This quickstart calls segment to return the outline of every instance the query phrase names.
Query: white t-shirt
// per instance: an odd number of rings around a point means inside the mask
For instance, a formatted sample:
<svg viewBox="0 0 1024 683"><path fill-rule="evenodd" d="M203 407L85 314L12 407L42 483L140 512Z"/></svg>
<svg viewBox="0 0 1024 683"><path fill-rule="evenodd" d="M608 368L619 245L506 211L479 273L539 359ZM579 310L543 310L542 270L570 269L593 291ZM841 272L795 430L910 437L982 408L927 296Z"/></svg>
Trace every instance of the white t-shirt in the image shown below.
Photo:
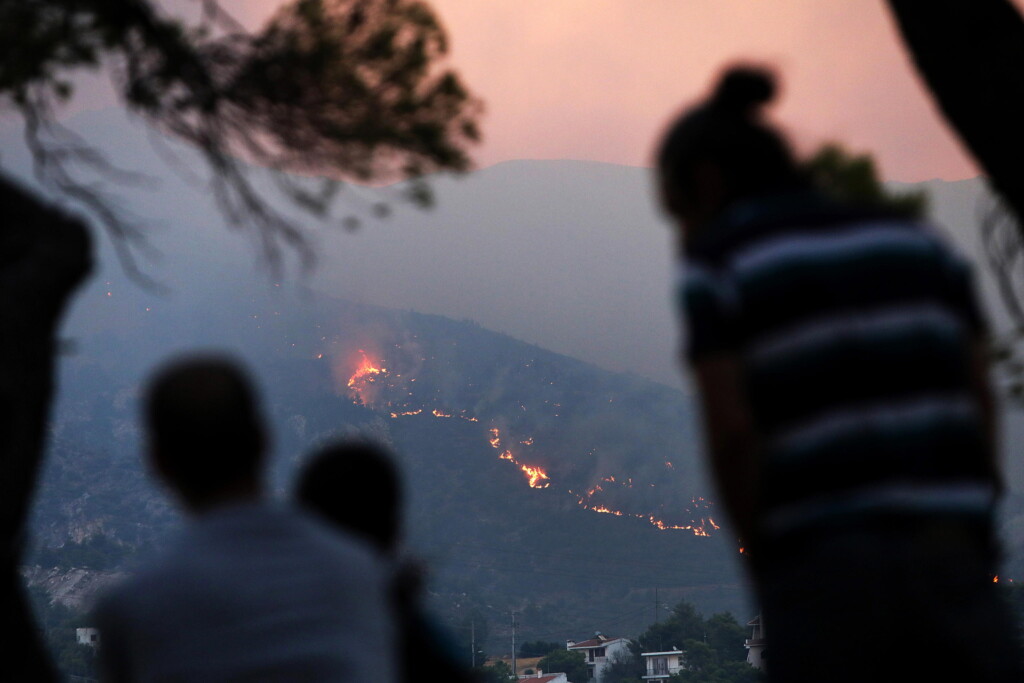
<svg viewBox="0 0 1024 683"><path fill-rule="evenodd" d="M101 660L107 679L141 681L333 681L387 683L395 681L396 661L394 622L387 593L390 571L366 546L287 506L268 503L252 503L220 508L193 520L166 553L102 599L95 615L101 631Z"/></svg>

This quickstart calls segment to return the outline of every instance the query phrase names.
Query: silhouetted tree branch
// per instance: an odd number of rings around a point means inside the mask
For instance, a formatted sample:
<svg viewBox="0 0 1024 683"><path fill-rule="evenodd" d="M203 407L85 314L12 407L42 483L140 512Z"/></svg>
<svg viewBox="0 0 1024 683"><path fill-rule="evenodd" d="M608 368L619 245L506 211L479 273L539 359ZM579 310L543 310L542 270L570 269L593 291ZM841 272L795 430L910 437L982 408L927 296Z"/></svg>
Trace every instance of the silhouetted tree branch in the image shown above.
<svg viewBox="0 0 1024 683"><path fill-rule="evenodd" d="M52 149L42 133L56 128L54 111L74 94L69 74L84 68L105 68L111 71L126 109L199 150L210 171L214 194L229 223L251 229L269 263L277 264L283 247L296 251L308 263L312 258L302 227L268 201L251 179L252 166L271 169L270 177L293 206L320 217L326 214L340 179L383 182L413 177L406 196L422 204L430 199L420 175L442 170L464 171L470 163L466 148L478 138L477 119L481 108L454 72L437 67L447 52L447 36L428 6L415 0L298 0L284 6L259 33L248 34L213 1L203 1L203 22L191 28L164 14L149 0L0 0L0 42L11 49L0 65L0 94L22 112L39 179L90 209L121 243L136 247L142 234L113 209L102 195L78 180L69 167L73 161L109 171L99 152L85 153L82 145ZM317 191L304 190L281 172L327 175Z"/></svg>
<svg viewBox="0 0 1024 683"><path fill-rule="evenodd" d="M1010 320L1010 330L995 333L992 340L992 356L999 370L1000 389L1004 395L1018 405L1024 404L1024 237L1017 221L1003 202L996 198L979 208L982 243L987 266L995 281L1003 308Z"/></svg>
<svg viewBox="0 0 1024 683"><path fill-rule="evenodd" d="M1008 0L934 0L923 4L909 0L888 0L907 48L944 115L988 176L992 187L1003 201L981 209L980 226L987 264L994 277L1004 307L1014 328L993 340L993 353L1006 382L1005 392L1016 401L1024 400L1024 361L1020 358L1024 329L1024 186L1024 175L1020 171L1021 150L1024 146L1024 83L1019 76L1024 70L1024 19Z"/></svg>

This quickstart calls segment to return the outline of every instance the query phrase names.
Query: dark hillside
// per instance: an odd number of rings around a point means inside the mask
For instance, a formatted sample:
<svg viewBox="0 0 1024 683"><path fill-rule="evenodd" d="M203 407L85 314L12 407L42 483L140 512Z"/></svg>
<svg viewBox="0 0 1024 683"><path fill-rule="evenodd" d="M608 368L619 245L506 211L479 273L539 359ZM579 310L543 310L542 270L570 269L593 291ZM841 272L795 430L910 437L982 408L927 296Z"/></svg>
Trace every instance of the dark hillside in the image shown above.
<svg viewBox="0 0 1024 683"><path fill-rule="evenodd" d="M328 438L359 433L391 444L400 455L410 494L408 513L410 545L431 566L434 602L455 621L471 605L493 622L491 637L499 637L509 609L523 612L521 637L543 637L551 627L569 634L592 630L643 626L649 619L655 589L687 595L709 609L741 609L733 560L736 542L715 527L713 505L699 498L707 489L699 475L687 405L681 393L645 379L611 372L484 329L473 323L323 299L290 308L270 299L222 310L206 329L242 342L239 351L259 376L277 442L276 481L284 489L303 453ZM137 411L139 388L118 358L128 339L111 332L99 343L83 335L81 352L68 358L50 458L35 517L37 557L60 564L60 549L108 569L124 569L136 555L159 543L177 522L176 510L142 474ZM154 316L150 324L130 331L135 344L168 334L176 321Z"/></svg>

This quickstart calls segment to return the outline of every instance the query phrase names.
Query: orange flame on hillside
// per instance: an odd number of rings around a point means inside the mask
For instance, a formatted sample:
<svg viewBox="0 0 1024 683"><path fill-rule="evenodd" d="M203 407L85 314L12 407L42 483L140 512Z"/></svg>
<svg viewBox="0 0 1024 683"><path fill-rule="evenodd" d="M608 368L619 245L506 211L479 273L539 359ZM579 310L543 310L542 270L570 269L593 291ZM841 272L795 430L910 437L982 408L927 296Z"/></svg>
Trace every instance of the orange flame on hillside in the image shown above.
<svg viewBox="0 0 1024 683"><path fill-rule="evenodd" d="M408 416L431 415L437 418L455 418L475 422L481 421L467 410L432 408L412 399L381 395L386 391L401 388L393 382L416 382L416 376L403 380L401 374L388 373L384 359L374 362L364 349L359 349L358 364L345 383L355 403L389 409L389 416L395 419ZM568 489L568 494L577 496L577 503L586 510L609 515L642 519L659 530L687 530L698 536L709 536L711 531L720 528L713 518L704 515L711 503L701 498L693 498L694 507L682 510L691 514L690 524L671 524L651 513L627 512L610 508L605 502L598 503L594 498L598 493L603 497L614 496L610 489L629 489L634 487L633 478L610 475L602 478L582 496ZM514 463L525 476L530 487L538 489L551 487L552 482L545 468L520 462L513 451L504 445L499 427L490 427L487 438L489 445L498 451L498 458ZM511 436L517 444L529 447L534 446L534 437ZM335 366L336 377L342 379L347 368ZM673 463L666 460L663 465L668 469L674 469ZM555 408L561 407L559 403L550 403ZM527 406L519 404L525 412ZM410 390L408 397L414 396Z"/></svg>
<svg viewBox="0 0 1024 683"><path fill-rule="evenodd" d="M604 490L598 483L583 495L576 494L578 504L587 510L599 513L623 517L632 517L645 520L659 530L683 530L692 532L696 536L707 537L711 535L709 530L719 530L719 525L710 517L701 517L699 522L695 521L690 524L682 525L674 525L657 518L654 514L630 513L610 508L603 504L591 504L590 500L594 494ZM710 502L701 497L690 501L695 505L708 505ZM615 482L614 477L608 477L601 480L607 482ZM633 480L629 479L626 487L631 488Z"/></svg>
<svg viewBox="0 0 1024 683"><path fill-rule="evenodd" d="M519 466L521 471L527 476L528 483L531 488L547 488L551 483L549 476L544 469L538 466L532 466L521 463L515 458L511 450L505 448L499 455L500 459L507 460ZM501 449L501 440L499 428L489 428L490 436L488 440L491 446L496 449Z"/></svg>
<svg viewBox="0 0 1024 683"><path fill-rule="evenodd" d="M363 349L358 349L362 360L347 382L347 386L359 403L367 406L370 402L369 391L377 380L387 372L382 362L378 364L371 361Z"/></svg>
<svg viewBox="0 0 1024 683"><path fill-rule="evenodd" d="M549 478L545 471L541 468L520 464L520 468L528 477L528 483L531 488L547 488L551 483Z"/></svg>

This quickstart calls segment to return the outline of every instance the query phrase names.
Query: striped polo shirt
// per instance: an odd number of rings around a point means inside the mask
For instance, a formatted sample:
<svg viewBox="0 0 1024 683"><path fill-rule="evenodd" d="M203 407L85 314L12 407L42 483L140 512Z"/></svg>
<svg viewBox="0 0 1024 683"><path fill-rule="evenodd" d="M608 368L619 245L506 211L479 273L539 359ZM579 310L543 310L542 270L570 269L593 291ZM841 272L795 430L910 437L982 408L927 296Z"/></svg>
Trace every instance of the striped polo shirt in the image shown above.
<svg viewBox="0 0 1024 683"><path fill-rule="evenodd" d="M974 297L969 266L926 225L872 210L837 206L814 194L802 193L739 205L688 242L680 279L680 303L688 328L687 354L692 363L715 354L728 353L740 359L754 422L763 441L760 518L768 535L792 532L811 525L881 514L936 514L990 515L994 498L982 417L971 390L970 344L984 329Z"/></svg>

